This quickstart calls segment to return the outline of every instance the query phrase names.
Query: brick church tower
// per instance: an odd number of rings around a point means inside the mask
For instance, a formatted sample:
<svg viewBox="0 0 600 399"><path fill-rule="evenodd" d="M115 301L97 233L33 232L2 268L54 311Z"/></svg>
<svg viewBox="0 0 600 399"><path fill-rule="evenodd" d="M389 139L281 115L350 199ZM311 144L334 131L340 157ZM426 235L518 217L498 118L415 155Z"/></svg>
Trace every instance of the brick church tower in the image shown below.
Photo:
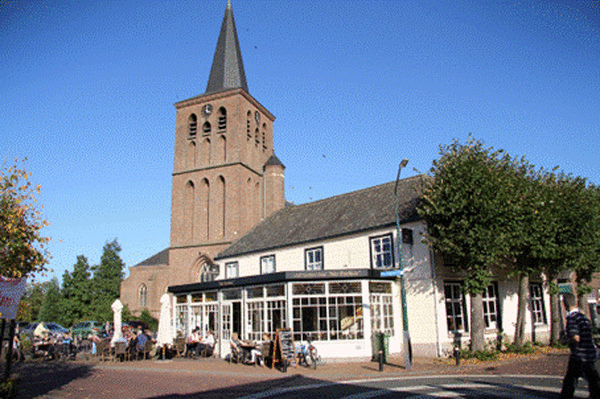
<svg viewBox="0 0 600 399"><path fill-rule="evenodd" d="M213 280L218 277L220 270L212 261L213 257L267 216L284 207L284 166L273 153L273 115L249 94L231 5L228 0L205 94L176 103L176 119L171 221L170 247L137 265L130 268L130 275L121 285L121 299L135 313L145 308L157 316L160 309L159 299L169 285L174 285Z"/></svg>

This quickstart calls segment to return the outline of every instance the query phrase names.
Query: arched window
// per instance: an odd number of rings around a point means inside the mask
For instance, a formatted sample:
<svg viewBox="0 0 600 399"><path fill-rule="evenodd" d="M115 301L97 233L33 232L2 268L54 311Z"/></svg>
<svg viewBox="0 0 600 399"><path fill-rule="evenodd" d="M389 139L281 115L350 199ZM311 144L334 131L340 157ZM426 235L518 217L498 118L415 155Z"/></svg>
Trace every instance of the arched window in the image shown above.
<svg viewBox="0 0 600 399"><path fill-rule="evenodd" d="M225 135L221 135L218 139L217 143L217 147L216 151L217 151L216 157L217 157L216 163L225 163L226 161L226 150L227 152L226 144L227 144Z"/></svg>
<svg viewBox="0 0 600 399"><path fill-rule="evenodd" d="M221 202L222 209L220 209L221 213L220 217L218 233L221 237L225 237L226 231L226 185L225 180L222 175L217 180L218 187L217 188L222 199L222 204Z"/></svg>
<svg viewBox="0 0 600 399"><path fill-rule="evenodd" d="M201 156L200 161L202 166L207 166L210 164L211 154L211 144L210 139L206 138L201 144Z"/></svg>
<svg viewBox="0 0 600 399"><path fill-rule="evenodd" d="M200 182L199 205L199 225L198 223L199 229L200 238L203 242L209 238L209 234L210 224L209 226L210 208L209 206L210 202L210 185L208 180L205 178Z"/></svg>
<svg viewBox="0 0 600 399"><path fill-rule="evenodd" d="M208 121L203 124L203 134L206 135L211 133L211 125Z"/></svg>
<svg viewBox="0 0 600 399"><path fill-rule="evenodd" d="M184 235L185 239L185 243L188 244L194 241L194 233L195 225L194 227L195 211L195 189L194 185L192 181L188 181L185 187L184 198L184 215L185 231Z"/></svg>
<svg viewBox="0 0 600 399"><path fill-rule="evenodd" d="M195 114L191 114L188 119L189 132L189 136L190 138L194 138L196 136L197 130L197 117Z"/></svg>
<svg viewBox="0 0 600 399"><path fill-rule="evenodd" d="M259 137L259 130L258 127L255 131L255 146L258 147L260 142Z"/></svg>
<svg viewBox="0 0 600 399"><path fill-rule="evenodd" d="M266 124L263 124L262 127L262 148L263 152L265 152L267 148L266 141Z"/></svg>
<svg viewBox="0 0 600 399"><path fill-rule="evenodd" d="M196 167L196 145L195 141L191 141L188 147L188 153L186 158L187 160L187 168L191 169L192 168Z"/></svg>
<svg viewBox="0 0 600 399"><path fill-rule="evenodd" d="M252 138L251 127L251 123L252 115L251 111L248 111L247 114L247 123L246 127L247 131L247 139L249 142Z"/></svg>
<svg viewBox="0 0 600 399"><path fill-rule="evenodd" d="M226 131L227 123L227 119L226 110L224 107L220 107L218 111L218 132L222 132Z"/></svg>
<svg viewBox="0 0 600 399"><path fill-rule="evenodd" d="M216 269L213 265L206 263L201 267L198 278L199 282L210 282L216 280L216 279L218 275L218 269Z"/></svg>
<svg viewBox="0 0 600 399"><path fill-rule="evenodd" d="M147 286L144 284L143 283L140 287L139 292L139 305L141 309L147 308Z"/></svg>

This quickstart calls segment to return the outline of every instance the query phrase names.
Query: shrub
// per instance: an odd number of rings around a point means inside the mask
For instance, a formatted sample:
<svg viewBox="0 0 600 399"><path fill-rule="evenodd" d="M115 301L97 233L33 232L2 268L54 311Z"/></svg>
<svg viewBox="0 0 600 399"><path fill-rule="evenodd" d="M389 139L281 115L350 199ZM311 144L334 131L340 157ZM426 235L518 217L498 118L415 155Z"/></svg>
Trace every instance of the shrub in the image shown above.
<svg viewBox="0 0 600 399"><path fill-rule="evenodd" d="M5 381L0 381L0 398L12 399L17 397L18 389L18 385L20 381L18 377L12 377Z"/></svg>

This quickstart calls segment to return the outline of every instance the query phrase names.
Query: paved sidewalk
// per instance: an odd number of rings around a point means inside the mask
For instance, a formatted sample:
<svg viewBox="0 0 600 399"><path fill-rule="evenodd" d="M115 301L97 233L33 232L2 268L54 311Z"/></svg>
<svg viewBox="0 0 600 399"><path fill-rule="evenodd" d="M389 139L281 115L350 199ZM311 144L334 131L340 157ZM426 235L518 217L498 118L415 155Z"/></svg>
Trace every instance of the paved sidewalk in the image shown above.
<svg viewBox="0 0 600 399"><path fill-rule="evenodd" d="M235 364L231 364L222 359L212 358L190 359L175 359L163 361L151 360L127 362L101 362L96 360L87 363L93 364L95 368L117 370L122 369L213 374L218 375L239 375L275 378L299 375L333 381L338 380L360 378L377 378L382 376L419 374L516 374L549 375L561 376L565 373L568 354L568 350L559 350L544 354L521 355L511 358L485 362L471 361L462 361L458 367L453 359L414 358L411 370L407 370L404 365L404 358L400 356L392 356L387 364L383 364L383 371L379 370L379 363L366 360L358 361L353 359L341 360L326 360L319 364L316 370L303 366L290 366L285 373L280 370L266 367Z"/></svg>
<svg viewBox="0 0 600 399"><path fill-rule="evenodd" d="M286 373L265 367L231 364L221 359L176 359L164 361L147 360L128 362L101 362L96 359L71 361L33 361L15 364L13 371L21 378L19 398L25 399L38 398L179 398L230 398L259 392L276 387L295 386L320 382L417 376L422 375L485 374L522 375L542 375L561 376L565 373L568 356L568 351L547 353L490 362L464 363L457 367L453 362L433 359L414 359L412 370L405 370L401 357L392 357L380 373L378 363L367 361L326 361L314 370L303 366L289 367Z"/></svg>

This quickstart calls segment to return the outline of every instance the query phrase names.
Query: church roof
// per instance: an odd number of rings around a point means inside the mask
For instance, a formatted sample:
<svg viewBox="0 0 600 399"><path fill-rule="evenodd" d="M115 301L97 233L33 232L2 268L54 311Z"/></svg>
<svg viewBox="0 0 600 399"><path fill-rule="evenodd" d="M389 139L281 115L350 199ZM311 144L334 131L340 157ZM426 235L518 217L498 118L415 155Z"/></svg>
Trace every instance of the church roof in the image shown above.
<svg viewBox="0 0 600 399"><path fill-rule="evenodd" d="M395 225L396 220L394 192L396 181L302 205L286 207L274 213L215 257L215 260L294 245L298 245ZM425 176L419 175L400 180L398 184L398 193L399 213L401 224L418 220L417 207L419 196L418 191Z"/></svg>
<svg viewBox="0 0 600 399"><path fill-rule="evenodd" d="M276 166L280 166L284 168L286 167L283 164L275 154L274 154L270 156L270 157L267 161L264 166L272 166L272 165Z"/></svg>
<svg viewBox="0 0 600 399"><path fill-rule="evenodd" d="M136 266L150 266L163 265L167 265L169 261L169 248L167 248L156 254L135 265Z"/></svg>
<svg viewBox="0 0 600 399"><path fill-rule="evenodd" d="M206 94L237 88L241 88L249 93L244 68L232 9L230 0L228 0L215 52L208 82L205 95Z"/></svg>

